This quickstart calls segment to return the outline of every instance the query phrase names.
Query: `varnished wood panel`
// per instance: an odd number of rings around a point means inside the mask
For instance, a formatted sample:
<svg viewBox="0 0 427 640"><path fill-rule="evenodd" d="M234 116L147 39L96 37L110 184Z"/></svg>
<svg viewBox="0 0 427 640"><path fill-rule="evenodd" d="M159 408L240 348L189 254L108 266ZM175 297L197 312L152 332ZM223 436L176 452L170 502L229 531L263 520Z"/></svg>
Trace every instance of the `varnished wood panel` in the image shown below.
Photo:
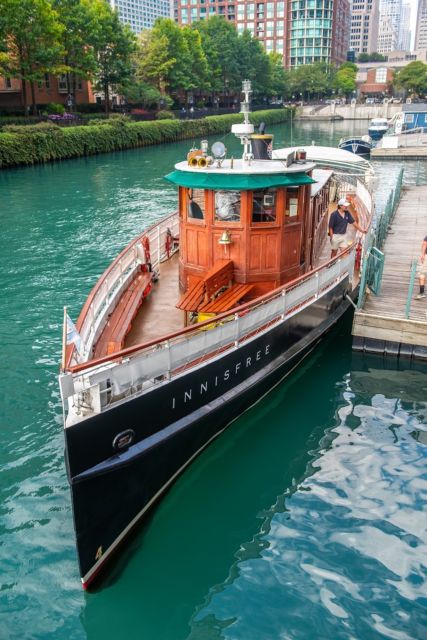
<svg viewBox="0 0 427 640"><path fill-rule="evenodd" d="M249 274L256 272L264 272L279 271L279 253L280 229L269 232L265 230L256 233L252 232L249 239L249 251L248 255L249 265Z"/></svg>
<svg viewBox="0 0 427 640"><path fill-rule="evenodd" d="M187 226L185 230L186 232L186 242L185 246L186 254L186 262L190 265L198 266L204 268L208 268L207 242L206 235L206 230L203 228L196 228Z"/></svg>

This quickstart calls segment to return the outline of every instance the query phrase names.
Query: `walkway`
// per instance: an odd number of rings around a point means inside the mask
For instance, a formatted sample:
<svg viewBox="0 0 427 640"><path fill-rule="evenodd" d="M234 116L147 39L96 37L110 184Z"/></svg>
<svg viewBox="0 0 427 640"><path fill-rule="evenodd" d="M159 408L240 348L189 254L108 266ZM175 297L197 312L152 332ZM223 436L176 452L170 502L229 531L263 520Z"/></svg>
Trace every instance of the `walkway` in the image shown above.
<svg viewBox="0 0 427 640"><path fill-rule="evenodd" d="M416 280L411 302L409 318L406 318L405 311L409 286L412 260L419 258L422 242L427 232L427 186L415 186L404 190L393 221L392 227L387 236L384 247L385 260L380 295L369 294L362 309L355 313L353 328L353 335L361 339L355 341L355 348L377 352L382 350L379 342L393 343L384 348L391 353L406 345L412 345L411 354L415 347L427 347L427 298L416 300L418 290L418 280Z"/></svg>

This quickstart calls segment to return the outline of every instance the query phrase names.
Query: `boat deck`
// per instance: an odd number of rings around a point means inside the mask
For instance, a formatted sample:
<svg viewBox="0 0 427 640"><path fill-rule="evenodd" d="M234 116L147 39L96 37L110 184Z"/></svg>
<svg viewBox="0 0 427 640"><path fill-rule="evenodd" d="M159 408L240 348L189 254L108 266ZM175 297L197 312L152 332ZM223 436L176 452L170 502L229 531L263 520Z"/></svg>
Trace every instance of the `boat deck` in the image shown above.
<svg viewBox="0 0 427 640"><path fill-rule="evenodd" d="M159 280L153 284L153 288L150 294L144 301L132 324L132 328L126 337L125 348L129 347L156 339L161 335L165 335L179 330L184 327L184 312L175 307L179 297L178 274L179 253L174 253L169 260L160 263L158 270L160 274Z"/></svg>

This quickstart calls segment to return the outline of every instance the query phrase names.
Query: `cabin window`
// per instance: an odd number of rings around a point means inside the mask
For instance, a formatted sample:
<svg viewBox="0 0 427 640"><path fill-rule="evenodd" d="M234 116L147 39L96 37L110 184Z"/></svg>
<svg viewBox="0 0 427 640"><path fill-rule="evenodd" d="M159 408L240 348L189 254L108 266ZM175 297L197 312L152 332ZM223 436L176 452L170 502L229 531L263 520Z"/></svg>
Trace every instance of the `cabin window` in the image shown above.
<svg viewBox="0 0 427 640"><path fill-rule="evenodd" d="M275 222L276 218L276 201L277 193L275 189L264 189L260 190L254 191L253 196L252 222L256 223L267 222Z"/></svg>
<svg viewBox="0 0 427 640"><path fill-rule="evenodd" d="M405 123L414 123L414 114L405 114Z"/></svg>
<svg viewBox="0 0 427 640"><path fill-rule="evenodd" d="M219 191L215 193L215 221L233 222L240 221L241 201L241 193L238 191Z"/></svg>
<svg viewBox="0 0 427 640"><path fill-rule="evenodd" d="M286 209L285 213L287 218L296 218L298 215L298 188L287 188L287 194Z"/></svg>
<svg viewBox="0 0 427 640"><path fill-rule="evenodd" d="M205 191L202 189L189 189L187 193L188 194L187 203L187 209L188 219L196 219L203 220L205 216Z"/></svg>

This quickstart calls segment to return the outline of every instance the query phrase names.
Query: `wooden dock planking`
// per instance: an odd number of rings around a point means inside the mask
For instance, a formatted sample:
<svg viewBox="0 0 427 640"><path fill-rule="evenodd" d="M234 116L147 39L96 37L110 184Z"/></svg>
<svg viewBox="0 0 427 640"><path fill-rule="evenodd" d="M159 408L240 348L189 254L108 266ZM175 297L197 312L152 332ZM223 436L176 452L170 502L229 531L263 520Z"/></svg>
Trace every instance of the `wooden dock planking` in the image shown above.
<svg viewBox="0 0 427 640"><path fill-rule="evenodd" d="M356 312L353 327L353 335L358 337L427 347L427 298L416 300L416 296L419 290L417 277L415 284L411 304L409 318L404 318L410 279L412 260L418 260L423 239L427 233L427 186L415 186L404 190L384 246L385 261L380 294L377 296L372 293L367 296L363 309Z"/></svg>

